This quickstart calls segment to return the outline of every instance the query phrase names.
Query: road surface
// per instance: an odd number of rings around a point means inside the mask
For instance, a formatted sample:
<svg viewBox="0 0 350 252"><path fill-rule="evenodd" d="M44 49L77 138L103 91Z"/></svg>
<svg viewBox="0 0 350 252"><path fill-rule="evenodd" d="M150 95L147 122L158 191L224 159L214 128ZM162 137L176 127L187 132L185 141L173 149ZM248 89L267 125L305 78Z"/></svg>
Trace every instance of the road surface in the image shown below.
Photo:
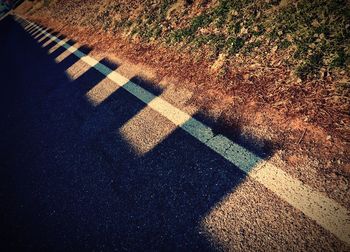
<svg viewBox="0 0 350 252"><path fill-rule="evenodd" d="M92 67L76 55L61 47L25 23L17 21L11 15L0 21L1 116L0 135L1 201L2 245L9 250L37 251L42 250L60 251L67 250L215 250L219 249L252 251L289 250L303 251L308 250L348 250L349 246L336 234L321 225L323 221L306 214L278 194L278 189L268 188L243 172L241 165L231 162L212 147L190 134L188 128L176 125L170 116L165 116L147 105L158 102L157 98L164 90L156 90L140 78L133 80L153 94L146 103L123 88L119 88L101 72L102 65L117 71L120 66L105 59L99 59L100 68ZM244 146L261 159L265 158L264 153L249 146ZM58 34L69 46L77 43ZM90 48L81 45L78 49L88 55Z"/></svg>

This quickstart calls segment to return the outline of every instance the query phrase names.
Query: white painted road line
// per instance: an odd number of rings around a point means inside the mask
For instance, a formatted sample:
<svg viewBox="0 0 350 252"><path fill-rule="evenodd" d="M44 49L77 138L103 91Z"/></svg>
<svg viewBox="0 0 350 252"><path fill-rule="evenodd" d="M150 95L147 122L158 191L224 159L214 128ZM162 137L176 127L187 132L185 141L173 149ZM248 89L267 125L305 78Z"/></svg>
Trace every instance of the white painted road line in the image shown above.
<svg viewBox="0 0 350 252"><path fill-rule="evenodd" d="M229 139L221 135L214 136L212 129L169 103L161 98L156 96L118 73L101 64L95 59L83 53L73 46L68 45L63 41L45 31L36 25L34 25L41 33L48 36L55 42L73 53L79 58L103 74L153 109L168 119L232 163L252 178L259 182L269 189L282 199L315 221L324 228L332 233L340 239L350 245L350 215L348 210L335 201L329 198L324 194L315 190L307 185L296 179L274 165L262 159L243 147L233 142Z"/></svg>
<svg viewBox="0 0 350 252"><path fill-rule="evenodd" d="M33 39L38 39L39 37L43 35L43 33L39 33L33 37L35 38ZM43 31L48 32L49 28L48 28ZM45 35L44 34L44 36L45 36Z"/></svg>
<svg viewBox="0 0 350 252"><path fill-rule="evenodd" d="M27 30L28 34L29 33L36 29L35 25L31 24L29 28Z"/></svg>
<svg viewBox="0 0 350 252"><path fill-rule="evenodd" d="M4 19L9 15L10 15L12 11L8 11L7 13L1 16L0 17L0 21Z"/></svg>
<svg viewBox="0 0 350 252"><path fill-rule="evenodd" d="M39 30L35 27L29 31L29 33L32 37L33 36L37 33L41 31Z"/></svg>
<svg viewBox="0 0 350 252"><path fill-rule="evenodd" d="M30 24L26 26L25 29L27 31L29 31L31 27L32 29L33 25L34 24Z"/></svg>
<svg viewBox="0 0 350 252"><path fill-rule="evenodd" d="M49 34L46 35L50 38L41 46L44 48L53 42L55 40L53 38L49 36Z"/></svg>
<svg viewBox="0 0 350 252"><path fill-rule="evenodd" d="M40 43L49 36L48 33L46 34L39 39L38 42Z"/></svg>
<svg viewBox="0 0 350 252"><path fill-rule="evenodd" d="M31 24L31 25L27 31L29 33L33 32L37 30L37 26L35 24Z"/></svg>

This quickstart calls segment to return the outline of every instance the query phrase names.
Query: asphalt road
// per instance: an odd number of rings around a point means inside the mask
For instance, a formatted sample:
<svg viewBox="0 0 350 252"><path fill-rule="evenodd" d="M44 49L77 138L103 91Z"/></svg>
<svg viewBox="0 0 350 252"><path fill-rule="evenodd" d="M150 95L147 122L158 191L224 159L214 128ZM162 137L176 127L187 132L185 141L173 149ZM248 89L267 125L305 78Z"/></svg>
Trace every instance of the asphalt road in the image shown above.
<svg viewBox="0 0 350 252"><path fill-rule="evenodd" d="M221 249L244 250L348 250L345 244L257 183L251 180L238 168L180 128L176 128L173 124L123 89L117 89L99 102L94 103L88 93L96 97L104 96L103 92L92 93L104 81L105 76L93 68L89 68L72 53L59 62L54 60L65 51L62 47L47 53L54 43L41 47L47 40L38 43L10 16L0 22L1 115L0 130L0 169L2 245L6 250L39 251L95 250L99 251L122 250L210 250ZM102 58L102 63L115 70L119 67ZM148 86L146 82L139 80L140 85ZM68 76L67 68L74 73ZM80 47L87 52L90 48ZM151 91L161 93L162 89Z"/></svg>

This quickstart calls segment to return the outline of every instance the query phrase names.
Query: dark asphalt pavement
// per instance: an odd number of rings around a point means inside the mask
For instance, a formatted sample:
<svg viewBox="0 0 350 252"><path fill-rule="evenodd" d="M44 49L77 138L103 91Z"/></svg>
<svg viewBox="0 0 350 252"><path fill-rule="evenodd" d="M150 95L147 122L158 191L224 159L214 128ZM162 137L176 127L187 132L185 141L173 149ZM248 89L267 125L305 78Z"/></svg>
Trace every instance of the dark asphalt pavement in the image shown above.
<svg viewBox="0 0 350 252"><path fill-rule="evenodd" d="M86 98L85 94L105 77L92 68L72 82L64 72L79 59L72 54L58 64L53 59L63 51L57 50L52 55L47 54L48 47L43 48L10 17L6 17L0 24L1 115L0 128L0 185L2 244L9 251L48 251L93 250L214 250L215 246L200 228L200 222L212 207L244 180L244 174L230 163L179 128L144 155L138 155L119 132L120 128L144 108L144 104L122 89L117 90L99 105L95 107Z"/></svg>

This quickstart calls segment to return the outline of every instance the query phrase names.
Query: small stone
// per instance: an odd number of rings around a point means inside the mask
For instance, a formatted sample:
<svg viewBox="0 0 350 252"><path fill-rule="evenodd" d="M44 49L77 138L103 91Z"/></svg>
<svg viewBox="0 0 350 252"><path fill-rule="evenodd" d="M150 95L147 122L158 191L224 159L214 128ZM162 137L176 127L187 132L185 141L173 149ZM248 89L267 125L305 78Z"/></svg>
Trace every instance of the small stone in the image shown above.
<svg viewBox="0 0 350 252"><path fill-rule="evenodd" d="M338 185L340 190L343 191L347 191L349 186L348 183L348 182L343 176L340 180Z"/></svg>
<svg viewBox="0 0 350 252"><path fill-rule="evenodd" d="M308 45L310 46L309 47L313 49L317 46L313 43L312 43Z"/></svg>
<svg viewBox="0 0 350 252"><path fill-rule="evenodd" d="M290 34L286 34L288 35L286 36L288 41L291 42L293 42L293 38Z"/></svg>
<svg viewBox="0 0 350 252"><path fill-rule="evenodd" d="M320 25L321 24L317 21L319 20L314 19L311 24L313 27L319 27Z"/></svg>
<svg viewBox="0 0 350 252"><path fill-rule="evenodd" d="M243 35L248 33L248 29L244 27L242 27L240 31L240 34Z"/></svg>
<svg viewBox="0 0 350 252"><path fill-rule="evenodd" d="M332 178L333 179L337 179L337 174L333 172L330 174L331 179Z"/></svg>
<svg viewBox="0 0 350 252"><path fill-rule="evenodd" d="M327 141L331 140L331 136L329 134L326 138L326 140L329 140Z"/></svg>
<svg viewBox="0 0 350 252"><path fill-rule="evenodd" d="M217 59L211 67L212 70L216 71L220 69L224 64L226 60L227 54L221 53Z"/></svg>
<svg viewBox="0 0 350 252"><path fill-rule="evenodd" d="M273 47L271 51L273 53L275 53L277 51L278 47L277 45Z"/></svg>

